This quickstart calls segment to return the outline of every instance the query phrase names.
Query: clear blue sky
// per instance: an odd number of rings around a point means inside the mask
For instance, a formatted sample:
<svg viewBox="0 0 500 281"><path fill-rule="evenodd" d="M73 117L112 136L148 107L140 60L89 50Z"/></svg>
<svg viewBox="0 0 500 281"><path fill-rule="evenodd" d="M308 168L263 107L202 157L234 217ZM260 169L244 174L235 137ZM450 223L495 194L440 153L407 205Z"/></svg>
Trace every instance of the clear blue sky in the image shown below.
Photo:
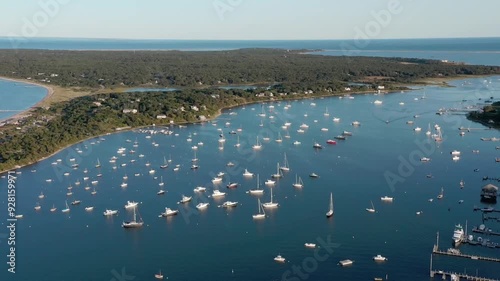
<svg viewBox="0 0 500 281"><path fill-rule="evenodd" d="M173 39L352 39L372 26L371 39L394 38L476 37L500 37L500 1L496 0L348 0L0 0L0 36L48 37L97 38ZM381 11L390 12L391 18L387 23L382 20L376 20L373 14ZM40 3L58 3L52 9L44 10ZM400 4L396 9L389 10L387 5L392 2Z"/></svg>

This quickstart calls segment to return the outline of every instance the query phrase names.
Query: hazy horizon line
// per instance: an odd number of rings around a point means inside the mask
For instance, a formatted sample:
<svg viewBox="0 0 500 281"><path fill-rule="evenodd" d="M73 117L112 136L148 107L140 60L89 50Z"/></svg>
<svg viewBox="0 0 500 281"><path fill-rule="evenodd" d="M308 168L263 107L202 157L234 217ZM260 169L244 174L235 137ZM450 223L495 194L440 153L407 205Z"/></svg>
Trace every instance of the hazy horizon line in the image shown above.
<svg viewBox="0 0 500 281"><path fill-rule="evenodd" d="M141 41L335 41L356 40L356 38L349 38L327 39L179 39L145 38L130 38L88 37L35 37L13 36L0 36L0 39L22 39L26 40L35 39L54 39L77 40L118 40ZM434 39L491 39L500 38L500 36L479 36L475 37L423 37L401 38L371 38L366 40L411 40Z"/></svg>

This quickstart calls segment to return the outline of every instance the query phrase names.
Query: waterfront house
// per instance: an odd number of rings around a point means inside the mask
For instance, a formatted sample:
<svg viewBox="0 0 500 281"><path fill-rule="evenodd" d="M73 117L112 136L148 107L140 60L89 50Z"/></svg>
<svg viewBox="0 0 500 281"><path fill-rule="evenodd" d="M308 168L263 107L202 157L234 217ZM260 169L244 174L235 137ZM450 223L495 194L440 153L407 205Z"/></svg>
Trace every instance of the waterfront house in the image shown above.
<svg viewBox="0 0 500 281"><path fill-rule="evenodd" d="M481 201L486 202L496 203L498 191L498 187L492 184L487 184L482 188L481 195Z"/></svg>

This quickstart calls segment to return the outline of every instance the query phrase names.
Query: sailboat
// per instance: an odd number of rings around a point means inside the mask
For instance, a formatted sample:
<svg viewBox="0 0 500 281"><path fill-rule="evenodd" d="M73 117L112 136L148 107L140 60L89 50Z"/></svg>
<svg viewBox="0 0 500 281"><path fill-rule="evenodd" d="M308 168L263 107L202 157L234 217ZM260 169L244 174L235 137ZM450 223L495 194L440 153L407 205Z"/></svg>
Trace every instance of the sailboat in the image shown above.
<svg viewBox="0 0 500 281"><path fill-rule="evenodd" d="M164 158L164 164L160 166L161 169L165 169L169 167L167 166L169 166L167 161L165 157Z"/></svg>
<svg viewBox="0 0 500 281"><path fill-rule="evenodd" d="M260 201L260 199L258 199L258 214L255 214L251 216L255 219L261 219L265 218L265 212Z"/></svg>
<svg viewBox="0 0 500 281"><path fill-rule="evenodd" d="M271 175L272 178L281 178L283 175L280 169L279 162L277 164L277 170L276 174Z"/></svg>
<svg viewBox="0 0 500 281"><path fill-rule="evenodd" d="M298 188L302 188L303 186L303 182L300 176L296 175L296 180L294 184L292 184L292 186Z"/></svg>
<svg viewBox="0 0 500 281"><path fill-rule="evenodd" d="M67 201L65 202L66 208L61 211L64 213L66 213L70 211L69 207L67 203Z"/></svg>
<svg viewBox="0 0 500 281"><path fill-rule="evenodd" d="M159 273L155 274L155 278L161 280L164 278L163 273L162 275L161 271L160 269Z"/></svg>
<svg viewBox="0 0 500 281"><path fill-rule="evenodd" d="M325 117L328 117L329 115L327 106L324 114Z"/></svg>
<svg viewBox="0 0 500 281"><path fill-rule="evenodd" d="M51 212L55 212L57 209L54 204L50 210Z"/></svg>
<svg viewBox="0 0 500 281"><path fill-rule="evenodd" d="M278 137L275 141L278 143L281 143L283 141L281 135L279 131L278 133Z"/></svg>
<svg viewBox="0 0 500 281"><path fill-rule="evenodd" d="M98 157L97 159L97 164L95 166L96 168L100 168L101 166L99 159Z"/></svg>
<svg viewBox="0 0 500 281"><path fill-rule="evenodd" d="M438 129L437 130L438 134L435 138L436 143L437 142L441 142L443 140L442 137L442 132L440 128Z"/></svg>
<svg viewBox="0 0 500 281"><path fill-rule="evenodd" d="M194 162L198 162L199 159L197 158L196 153L196 149L194 152L194 158L190 161Z"/></svg>
<svg viewBox="0 0 500 281"><path fill-rule="evenodd" d="M286 153L284 153L284 165L280 167L280 170L288 172L289 170L290 172L290 170L287 158Z"/></svg>
<svg viewBox="0 0 500 281"><path fill-rule="evenodd" d="M266 115L264 111L264 107L262 105L261 108L261 113L258 115L261 117L265 117Z"/></svg>
<svg viewBox="0 0 500 281"><path fill-rule="evenodd" d="M259 173L257 176L257 188L255 189L251 189L249 190L250 194L261 194L265 191L262 189L260 189Z"/></svg>
<svg viewBox="0 0 500 281"><path fill-rule="evenodd" d="M237 137L237 144L236 142L235 147L240 147L239 136L238 134Z"/></svg>
<svg viewBox="0 0 500 281"><path fill-rule="evenodd" d="M374 213L376 211L374 207L372 200L371 203L371 208L366 208L367 211L371 213Z"/></svg>
<svg viewBox="0 0 500 281"><path fill-rule="evenodd" d="M465 183L462 179L460 182L460 188L464 188L465 184Z"/></svg>
<svg viewBox="0 0 500 281"><path fill-rule="evenodd" d="M142 219L139 221L137 221L136 216L136 208L133 208L134 216L133 220L128 222L124 222L122 223L122 227L127 228L138 228L143 226L143 222Z"/></svg>
<svg viewBox="0 0 500 281"><path fill-rule="evenodd" d="M259 150L263 147L262 146L259 141L259 139L257 136L256 143L256 144L251 147L255 150Z"/></svg>
<svg viewBox="0 0 500 281"><path fill-rule="evenodd" d="M437 199L442 199L444 196L444 189L442 186L440 194L437 196Z"/></svg>
<svg viewBox="0 0 500 281"><path fill-rule="evenodd" d="M270 202L264 203L261 205L265 208L273 208L278 207L278 203L274 202L273 201L273 189L271 189L271 198Z"/></svg>
<svg viewBox="0 0 500 281"><path fill-rule="evenodd" d="M430 136L431 135L431 131L430 122L428 125L428 129L426 133L427 136Z"/></svg>
<svg viewBox="0 0 500 281"><path fill-rule="evenodd" d="M334 213L333 208L333 197L332 192L330 196L330 201L329 210L326 214L327 217L331 217L333 214Z"/></svg>
<svg viewBox="0 0 500 281"><path fill-rule="evenodd" d="M163 188L164 184L162 176L161 177L161 182L159 184L160 188L158 192L157 191L157 195L161 195L165 194L165 190Z"/></svg>

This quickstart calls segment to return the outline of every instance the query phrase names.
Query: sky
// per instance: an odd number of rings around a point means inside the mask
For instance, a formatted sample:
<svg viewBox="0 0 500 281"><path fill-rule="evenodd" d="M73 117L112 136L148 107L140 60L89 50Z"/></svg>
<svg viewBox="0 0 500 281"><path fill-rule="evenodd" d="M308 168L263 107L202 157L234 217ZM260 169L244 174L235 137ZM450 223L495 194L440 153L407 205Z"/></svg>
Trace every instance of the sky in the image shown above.
<svg viewBox="0 0 500 281"><path fill-rule="evenodd" d="M467 0L208 0L0 0L0 36L5 37L119 38L128 39L183 39L206 40L291 40L352 39L367 37L371 39L404 38L500 37L500 1L494 0L473 1Z"/></svg>

